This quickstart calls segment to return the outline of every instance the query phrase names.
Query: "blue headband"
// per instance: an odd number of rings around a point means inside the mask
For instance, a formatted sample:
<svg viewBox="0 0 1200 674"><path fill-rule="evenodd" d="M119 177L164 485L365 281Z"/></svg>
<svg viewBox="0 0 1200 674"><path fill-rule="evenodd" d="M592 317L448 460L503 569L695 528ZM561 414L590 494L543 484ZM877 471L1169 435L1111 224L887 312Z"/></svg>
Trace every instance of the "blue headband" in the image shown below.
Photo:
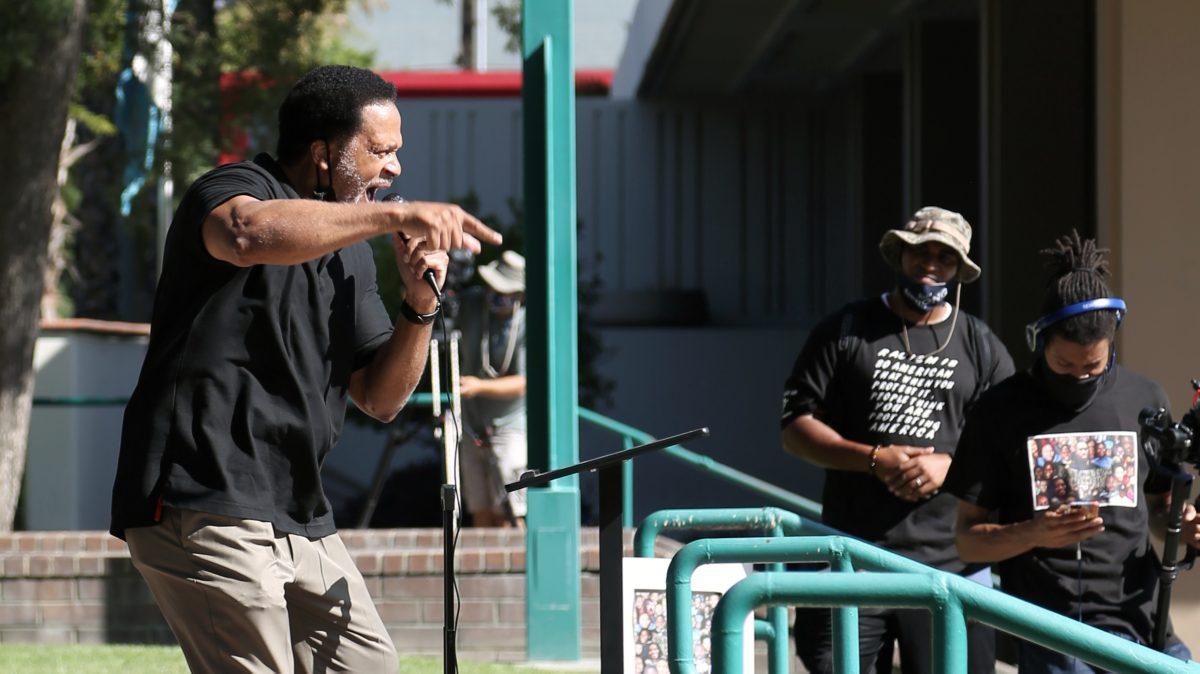
<svg viewBox="0 0 1200 674"><path fill-rule="evenodd" d="M1112 297L1092 299L1065 306L1049 314L1026 326L1026 335L1027 343L1032 352L1041 348L1042 334L1047 329L1053 325L1075 316L1094 311L1110 310L1116 312L1117 325L1120 325L1127 311L1126 303L1121 299Z"/></svg>

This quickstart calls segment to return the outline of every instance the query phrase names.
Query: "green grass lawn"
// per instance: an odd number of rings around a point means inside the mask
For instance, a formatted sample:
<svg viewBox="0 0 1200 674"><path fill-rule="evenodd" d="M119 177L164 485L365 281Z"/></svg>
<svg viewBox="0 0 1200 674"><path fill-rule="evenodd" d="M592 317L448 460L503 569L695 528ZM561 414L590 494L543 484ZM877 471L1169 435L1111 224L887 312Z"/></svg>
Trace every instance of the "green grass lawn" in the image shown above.
<svg viewBox="0 0 1200 674"><path fill-rule="evenodd" d="M126 645L92 646L2 645L0 649L0 674L187 674L188 670L181 652L174 646L130 646ZM492 663L483 663L460 660L460 673L465 674L547 674L546 670ZM402 657L399 670L405 674L439 674L443 671L440 658Z"/></svg>

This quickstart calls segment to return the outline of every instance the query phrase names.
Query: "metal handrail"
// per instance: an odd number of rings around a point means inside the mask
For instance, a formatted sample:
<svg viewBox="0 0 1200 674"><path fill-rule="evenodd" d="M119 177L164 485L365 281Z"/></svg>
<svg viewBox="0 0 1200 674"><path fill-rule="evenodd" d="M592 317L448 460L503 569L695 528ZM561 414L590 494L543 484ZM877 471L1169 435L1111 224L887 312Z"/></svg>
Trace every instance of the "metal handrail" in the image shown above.
<svg viewBox="0 0 1200 674"><path fill-rule="evenodd" d="M657 536L667 530L680 531L725 531L752 532L777 537L804 534L841 535L838 531L818 522L804 519L793 513L776 508L725 508L696 510L661 510L646 516L634 534L634 555L640 557L653 557ZM768 667L770 674L787 674L789 669L787 608L778 606L767 609L767 620L755 620L755 638L768 642ZM691 633L677 631L675 626L689 621L690 602L676 598L674 602L668 597L667 610L669 668L673 674L694 674ZM845 614L845 620L856 620L855 609L837 609L839 617ZM769 571L785 571L782 563L771 563ZM680 562L685 548L672 559L672 569ZM680 596L690 597L690 572L687 576L688 589ZM669 582L667 588L670 595L675 584Z"/></svg>
<svg viewBox="0 0 1200 674"><path fill-rule="evenodd" d="M697 453L677 446L664 449L663 454L700 471L754 492L798 512L808 518L820 520L821 504ZM580 419L621 436L623 449L653 441L657 438L648 433L581 406L578 411ZM67 396L34 396L32 405L46 407L78 407L122 406L128 403L129 397ZM633 527L633 462L625 462L623 469L624 494L623 527ZM433 404L433 394L425 392L412 393L406 404L425 406ZM450 394L441 394L443 404L450 404Z"/></svg>
<svg viewBox="0 0 1200 674"><path fill-rule="evenodd" d="M67 407L74 406L87 407L110 406L124 406L130 401L127 396L112 397L92 396L35 396L32 400L33 406L56 407ZM412 394L406 404L425 406L432 404L433 394L425 392L418 392ZM450 394L441 395L444 404L449 404Z"/></svg>
<svg viewBox="0 0 1200 674"><path fill-rule="evenodd" d="M759 605L808 606L923 608L933 613L931 667L934 674L962 674L967 672L967 635L964 607L945 579L926 573L841 573L820 575L800 572L766 572L752 575L734 585L719 601L712 621L713 674L743 674L741 640L745 632L742 623L751 611ZM858 674L858 661L835 666L835 671L851 674Z"/></svg>
<svg viewBox="0 0 1200 674"><path fill-rule="evenodd" d="M32 400L33 406L56 407L69 407L73 406L88 407L115 406L124 406L129 402L129 397L61 396L35 396Z"/></svg>
<svg viewBox="0 0 1200 674"><path fill-rule="evenodd" d="M964 618L987 624L1020 638L1113 671L1152 674L1200 672L1200 665L1185 662L956 575L946 573L865 542L845 536L800 536L779 538L713 539L694 541L683 548L673 560L668 581L668 612L681 594L690 593L691 570L702 563L739 561L744 562L825 561L841 568L830 574L803 572L767 572L755 574L733 586L718 605L713 627L713 674L738 674L741 670L740 638L746 616L756 607L781 605L830 606L958 606L935 623L934 663L936 672L965 672L965 655L959 635L965 631ZM839 671L858 672L857 624L845 624L841 630L834 621L835 662L840 661ZM668 615L669 629L681 628L675 643L690 645L690 619L674 626ZM672 664L679 657L668 649ZM878 573L849 573L852 569Z"/></svg>
<svg viewBox="0 0 1200 674"><path fill-rule="evenodd" d="M721 463L711 458L691 451L681 446L665 448L662 453L695 469L754 492L795 511L808 518L819 520L821 515L821 504L793 493L759 478ZM650 434L591 410L580 407L579 418L623 437L627 446L633 443L643 444L657 439ZM627 503L624 526L633 527L631 507ZM632 493L632 471L630 467L630 477L624 488L628 499Z"/></svg>

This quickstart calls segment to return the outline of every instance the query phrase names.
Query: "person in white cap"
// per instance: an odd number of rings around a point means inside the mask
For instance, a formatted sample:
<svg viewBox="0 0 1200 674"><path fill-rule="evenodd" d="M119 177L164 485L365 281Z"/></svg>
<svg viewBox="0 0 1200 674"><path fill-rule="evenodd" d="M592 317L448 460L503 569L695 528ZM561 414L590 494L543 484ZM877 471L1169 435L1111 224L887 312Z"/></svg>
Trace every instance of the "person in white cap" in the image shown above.
<svg viewBox="0 0 1200 674"><path fill-rule="evenodd" d="M505 493L504 484L518 479L527 467L527 452L524 296L525 286L525 259L514 251L504 251L498 260L478 268L477 273L485 285L482 291L464 293L457 325L462 334L460 352L462 376L460 380L464 419L471 441L464 443L461 456L463 497L474 526L512 526L520 522L526 513L524 492Z"/></svg>
<svg viewBox="0 0 1200 674"><path fill-rule="evenodd" d="M784 450L826 470L822 519L831 526L940 569L990 583L990 573L985 564L967 565L959 559L954 546L955 498L940 491L968 409L985 389L1011 375L1014 367L1006 349L982 321L958 309L956 285L977 280L981 269L968 257L972 229L959 213L929 206L916 212L903 228L887 231L879 246L884 259L896 273L897 284L886 293L849 304L819 323L811 332L785 387L781 425ZM931 672L930 621L928 612L903 609L861 609L859 615L861 672L891 672L893 644L898 641L903 674ZM831 614L826 608L797 610L797 652L810 672L832 672ZM976 674L994 671L994 637L991 629L974 623L968 629L969 671Z"/></svg>

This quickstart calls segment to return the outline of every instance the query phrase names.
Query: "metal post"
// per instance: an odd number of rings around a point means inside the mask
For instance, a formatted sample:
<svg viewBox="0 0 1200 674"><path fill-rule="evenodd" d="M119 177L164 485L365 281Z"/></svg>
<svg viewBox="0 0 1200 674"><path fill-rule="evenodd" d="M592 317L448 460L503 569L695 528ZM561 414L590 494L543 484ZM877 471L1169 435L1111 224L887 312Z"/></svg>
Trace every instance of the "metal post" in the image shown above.
<svg viewBox="0 0 1200 674"><path fill-rule="evenodd" d="M858 608L854 606L833 607L831 618L832 622L833 660L835 671L846 674L859 674L860 662ZM839 573L854 573L850 558L844 554L838 554L831 563L831 571Z"/></svg>
<svg viewBox="0 0 1200 674"><path fill-rule="evenodd" d="M529 371L527 406L530 468L545 471L578 463L578 454L575 148L575 112L573 70L573 3L566 0L525 0L522 7L524 181L525 185ZM550 487L529 490L527 523L527 654L530 660L578 660L581 648L579 529L580 511L577 477L558 480Z"/></svg>
<svg viewBox="0 0 1200 674"><path fill-rule="evenodd" d="M850 574L767 573L753 575L739 582L724 595L715 612L712 633L714 674L742 674L744 622L751 610L762 605L833 606L860 605L906 608L924 608L934 613L934 654L934 673L939 674L956 674L967 671L965 620L961 604L957 602L943 580L935 575L926 573Z"/></svg>
<svg viewBox="0 0 1200 674"><path fill-rule="evenodd" d="M623 497L622 520L622 527L632 528L634 515L634 496L633 492L634 486L633 461L622 462L622 491ZM634 439L627 435L623 437L623 445L622 449L627 450L635 446Z"/></svg>
<svg viewBox="0 0 1200 674"><path fill-rule="evenodd" d="M704 564L727 562L749 563L828 562L834 565L835 574L803 573L814 578L829 578L841 575L837 571L852 571L850 553L845 539L838 537L797 536L785 538L750 538L702 539L688 544L675 554L668 569L666 591L668 638L668 664L672 674L695 674L692 625L690 618L691 576L697 567ZM849 638L843 640L835 633L835 659L838 647L845 649L840 659L854 664L842 671L858 671L857 610L849 614L854 620L850 627L843 626L840 632ZM863 561L865 568L920 572L933 570L918 563L905 560L898 564L887 558ZM786 651L786 609L782 617L774 612L769 614L779 644ZM770 660L773 673L788 672L785 655L783 664Z"/></svg>
<svg viewBox="0 0 1200 674"><path fill-rule="evenodd" d="M623 628L622 584L623 580L622 471L617 465L598 470L599 506L600 615L601 665L601 674L623 674Z"/></svg>
<svg viewBox="0 0 1200 674"><path fill-rule="evenodd" d="M767 618L774 636L768 642L768 668L769 674L789 674L788 629L788 612L786 607L778 606L769 608ZM778 524L769 531L772 536L778 538L785 535L782 524ZM773 563L767 569L776 572L783 572L787 569L783 563ZM857 670L847 670L847 674L857 674Z"/></svg>
<svg viewBox="0 0 1200 674"><path fill-rule="evenodd" d="M966 670L968 660L967 645L967 630L961 602L949 590L943 586L946 595L942 603L931 606L932 615L931 646L932 660L931 665L934 672L952 673Z"/></svg>
<svg viewBox="0 0 1200 674"><path fill-rule="evenodd" d="M455 519L454 515L458 497L456 487L452 485L443 485L441 490L443 513L444 568L443 574L444 628L443 662L444 674L457 674L458 670L456 647L456 639L454 579Z"/></svg>

